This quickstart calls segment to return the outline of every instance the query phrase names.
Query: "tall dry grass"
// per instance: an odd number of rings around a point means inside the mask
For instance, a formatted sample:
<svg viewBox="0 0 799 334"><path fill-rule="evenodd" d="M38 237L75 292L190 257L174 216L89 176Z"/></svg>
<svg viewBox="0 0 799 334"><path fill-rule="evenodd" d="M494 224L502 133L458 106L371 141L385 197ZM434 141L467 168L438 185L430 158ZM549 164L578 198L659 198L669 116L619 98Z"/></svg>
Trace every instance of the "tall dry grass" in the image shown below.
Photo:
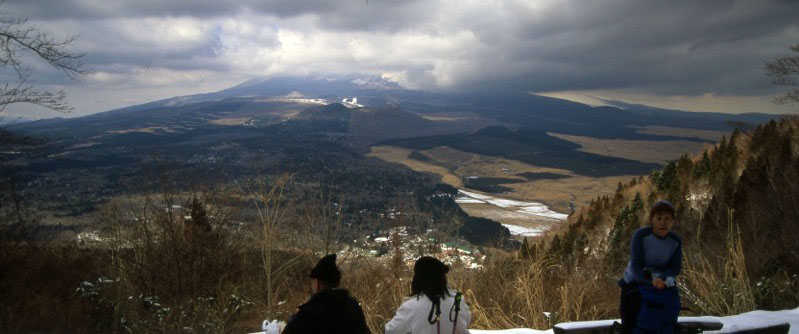
<svg viewBox="0 0 799 334"><path fill-rule="evenodd" d="M542 256L530 261L517 259L510 255L498 255L495 259L489 262L484 270L466 272L469 299L472 304L473 320L473 327L487 329L527 327L531 328L546 329L559 322L587 320L613 316L616 308L615 301L618 289L611 279L598 279L595 274L596 268L586 267L569 267L548 256Z"/></svg>
<svg viewBox="0 0 799 334"><path fill-rule="evenodd" d="M737 225L733 224L731 219L727 229L727 234L725 240L726 252L715 255L706 255L701 246L686 250L689 255L684 258L683 284L682 288L685 299L691 304L697 314L726 315L732 315L750 311L755 309L755 297L747 271L746 260L740 230ZM729 216L733 217L731 211Z"/></svg>

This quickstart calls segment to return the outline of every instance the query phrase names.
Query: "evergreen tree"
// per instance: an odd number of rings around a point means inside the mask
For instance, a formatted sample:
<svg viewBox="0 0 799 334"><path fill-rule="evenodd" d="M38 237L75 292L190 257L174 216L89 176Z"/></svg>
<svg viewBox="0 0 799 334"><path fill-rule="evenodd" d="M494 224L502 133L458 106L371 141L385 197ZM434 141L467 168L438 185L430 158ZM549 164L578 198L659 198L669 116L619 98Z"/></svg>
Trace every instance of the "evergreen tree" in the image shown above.
<svg viewBox="0 0 799 334"><path fill-rule="evenodd" d="M640 212L644 207L644 203L641 196L640 192L636 192L635 196L632 203L632 211L636 213Z"/></svg>
<svg viewBox="0 0 799 334"><path fill-rule="evenodd" d="M670 161L662 171L657 179L656 185L658 190L664 192L669 190L672 184L675 180L677 173L677 163L674 161Z"/></svg>
<svg viewBox="0 0 799 334"><path fill-rule="evenodd" d="M626 244L625 240L629 240L628 231L628 225L633 215L633 213L629 206L625 206L620 212L615 221L609 235L609 243L608 253L606 257L609 264L614 267L618 266L626 248Z"/></svg>
<svg viewBox="0 0 799 334"><path fill-rule="evenodd" d="M211 227L207 215L204 204L200 202L197 197L193 197L190 207L191 226L198 230L207 232L211 230Z"/></svg>
<svg viewBox="0 0 799 334"><path fill-rule="evenodd" d="M707 177L711 169L711 165L709 157L707 151L704 151L700 160L694 167L692 173L693 178L696 179Z"/></svg>

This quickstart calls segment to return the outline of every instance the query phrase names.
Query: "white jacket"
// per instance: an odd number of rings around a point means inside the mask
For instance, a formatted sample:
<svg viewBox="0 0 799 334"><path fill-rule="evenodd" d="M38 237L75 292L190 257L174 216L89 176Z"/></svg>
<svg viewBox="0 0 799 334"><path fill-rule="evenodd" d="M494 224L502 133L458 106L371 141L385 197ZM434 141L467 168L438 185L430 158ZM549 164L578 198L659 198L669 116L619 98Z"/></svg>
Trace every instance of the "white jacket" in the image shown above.
<svg viewBox="0 0 799 334"><path fill-rule="evenodd" d="M428 323L428 316L432 307L432 301L423 294L411 297L402 303L392 320L385 325L385 334L437 334L437 325ZM453 333L453 324L450 320L450 310L454 319L455 314L453 308L455 292L450 290L450 295L440 301L440 334L449 334ZM471 321L471 314L464 298L460 303L460 310L458 314L456 330L456 334L469 334L468 327Z"/></svg>

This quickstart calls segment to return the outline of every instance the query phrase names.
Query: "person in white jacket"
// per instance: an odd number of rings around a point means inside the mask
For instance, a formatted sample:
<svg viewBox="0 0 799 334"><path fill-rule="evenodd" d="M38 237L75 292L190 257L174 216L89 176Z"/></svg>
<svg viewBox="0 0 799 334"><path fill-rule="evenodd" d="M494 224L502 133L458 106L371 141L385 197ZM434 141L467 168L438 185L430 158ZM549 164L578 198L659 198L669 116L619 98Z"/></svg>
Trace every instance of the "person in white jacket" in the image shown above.
<svg viewBox="0 0 799 334"><path fill-rule="evenodd" d="M414 266L414 274L411 285L411 295L400 306L392 320L385 325L385 334L468 334L471 316L468 306L460 294L450 289L447 285L446 277L449 267L435 258L424 256L417 260Z"/></svg>

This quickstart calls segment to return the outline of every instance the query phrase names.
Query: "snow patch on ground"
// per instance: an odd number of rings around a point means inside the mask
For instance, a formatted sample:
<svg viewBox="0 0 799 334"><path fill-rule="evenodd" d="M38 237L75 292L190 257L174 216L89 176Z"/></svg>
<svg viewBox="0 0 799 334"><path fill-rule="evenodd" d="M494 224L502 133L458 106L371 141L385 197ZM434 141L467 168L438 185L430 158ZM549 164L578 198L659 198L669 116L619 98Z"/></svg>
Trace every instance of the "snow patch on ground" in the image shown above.
<svg viewBox="0 0 799 334"><path fill-rule="evenodd" d="M568 215L550 210L545 204L534 202L527 202L500 198L482 194L475 192L459 189L459 193L460 197L456 199L456 203L486 203L525 214L559 220L563 220L567 219Z"/></svg>
<svg viewBox="0 0 799 334"><path fill-rule="evenodd" d="M505 227L509 229L511 235L515 235L519 236L528 237L540 236L549 229L543 228L529 228L516 225L506 224L501 224Z"/></svg>
<svg viewBox="0 0 799 334"><path fill-rule="evenodd" d="M721 333L731 333L759 328L768 327L786 323L790 324L789 334L799 334L799 308L794 309L777 311L767 311L757 310L737 315L717 318L724 324L722 329L718 331L709 331L703 332L708 334Z"/></svg>
<svg viewBox="0 0 799 334"><path fill-rule="evenodd" d="M568 215L556 212L551 210L544 204L535 202L527 202L500 198L471 191L459 189L458 197L454 201L459 204L489 204L507 210L508 213L518 214L522 217L539 218L543 218L555 220L563 220L567 219ZM529 237L542 235L547 229L547 227L532 228L509 224L501 224L509 229L511 234L519 236Z"/></svg>
<svg viewBox="0 0 799 334"><path fill-rule="evenodd" d="M455 202L459 204L478 204L485 203L485 201L480 200L472 198L466 197L461 197L455 200Z"/></svg>
<svg viewBox="0 0 799 334"><path fill-rule="evenodd" d="M758 329L775 326L787 323L790 324L789 334L799 334L799 308L779 311L765 311L759 310L731 316L721 317L710 316L688 317L679 317L679 322L683 323L688 322L701 322L706 323L719 322L724 326L719 330L715 331L706 330L704 333L714 334L733 333ZM618 319L603 320L562 323L555 325L565 330L576 330L597 327L609 327L614 321L618 322L619 318ZM483 333L501 333L498 331L483 331Z"/></svg>
<svg viewBox="0 0 799 334"><path fill-rule="evenodd" d="M469 332L473 334L553 334L553 329L543 331L539 330L520 328L515 329L495 330L480 330L470 329Z"/></svg>

